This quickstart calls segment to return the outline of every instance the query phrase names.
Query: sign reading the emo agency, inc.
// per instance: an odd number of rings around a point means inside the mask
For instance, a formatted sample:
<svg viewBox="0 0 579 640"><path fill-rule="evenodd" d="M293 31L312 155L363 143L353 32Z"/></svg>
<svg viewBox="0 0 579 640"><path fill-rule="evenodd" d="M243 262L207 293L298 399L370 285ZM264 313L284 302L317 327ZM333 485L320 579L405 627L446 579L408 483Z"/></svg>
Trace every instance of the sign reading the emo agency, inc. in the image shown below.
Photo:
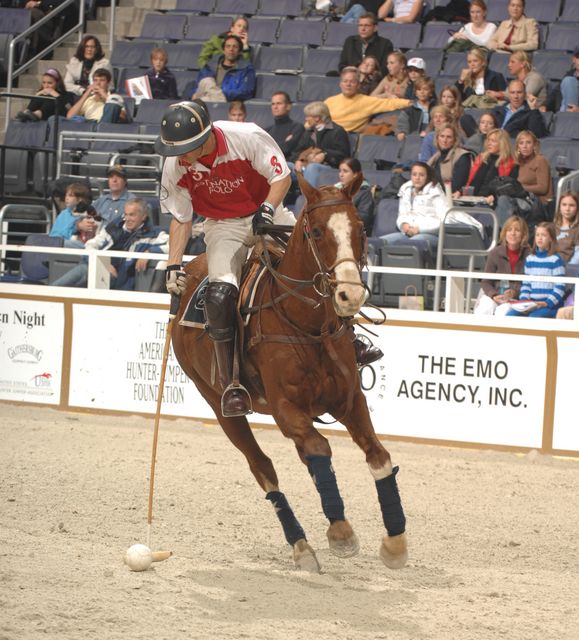
<svg viewBox="0 0 579 640"><path fill-rule="evenodd" d="M453 330L389 326L377 327L378 338L374 341L386 353L383 359L362 372L362 379L375 428L378 433L421 438L541 448L546 374L546 346L544 337L462 330Z"/></svg>
<svg viewBox="0 0 579 640"><path fill-rule="evenodd" d="M62 303L41 302L29 300L14 300L3 298L0 303L0 400L36 402L56 405L60 403L60 394L64 330L64 307Z"/></svg>

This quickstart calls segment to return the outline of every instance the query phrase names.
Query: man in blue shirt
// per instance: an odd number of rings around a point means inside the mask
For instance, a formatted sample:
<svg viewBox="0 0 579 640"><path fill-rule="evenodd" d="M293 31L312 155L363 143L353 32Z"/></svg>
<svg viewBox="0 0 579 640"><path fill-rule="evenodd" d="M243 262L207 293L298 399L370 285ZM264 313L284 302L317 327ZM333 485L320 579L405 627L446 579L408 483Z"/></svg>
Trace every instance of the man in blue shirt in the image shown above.
<svg viewBox="0 0 579 640"><path fill-rule="evenodd" d="M526 101L526 90L523 82L519 80L513 80L509 83L508 90L509 102L503 106L496 107L493 111L500 128L505 130L511 137L515 137L522 131L527 130L533 132L537 138L542 138L548 134L542 115L537 109L530 109Z"/></svg>
<svg viewBox="0 0 579 640"><path fill-rule="evenodd" d="M123 214L125 205L128 200L137 197L127 189L127 176L125 168L121 164L116 164L107 170L108 185L110 193L101 196L92 203L94 207L103 220L105 225L113 219Z"/></svg>

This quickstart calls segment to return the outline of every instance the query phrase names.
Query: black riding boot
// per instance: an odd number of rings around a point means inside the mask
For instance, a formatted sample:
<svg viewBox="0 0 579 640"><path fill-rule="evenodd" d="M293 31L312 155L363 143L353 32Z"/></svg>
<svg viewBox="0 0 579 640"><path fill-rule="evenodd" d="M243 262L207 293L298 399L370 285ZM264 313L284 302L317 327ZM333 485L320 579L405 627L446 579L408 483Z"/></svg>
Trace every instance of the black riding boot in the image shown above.
<svg viewBox="0 0 579 640"><path fill-rule="evenodd" d="M383 352L379 348L374 346L370 340L365 336L359 336L355 335L354 337L353 344L355 349L356 361L359 367L362 367L370 364L380 359L384 356Z"/></svg>
<svg viewBox="0 0 579 640"><path fill-rule="evenodd" d="M251 412L251 399L247 390L237 381L233 384L233 372L234 350L236 327L236 304L238 293L237 286L224 282L211 282L207 287L204 306L208 333L214 344L219 373L219 378L223 388L221 403L221 409L223 417L232 417L245 415Z"/></svg>

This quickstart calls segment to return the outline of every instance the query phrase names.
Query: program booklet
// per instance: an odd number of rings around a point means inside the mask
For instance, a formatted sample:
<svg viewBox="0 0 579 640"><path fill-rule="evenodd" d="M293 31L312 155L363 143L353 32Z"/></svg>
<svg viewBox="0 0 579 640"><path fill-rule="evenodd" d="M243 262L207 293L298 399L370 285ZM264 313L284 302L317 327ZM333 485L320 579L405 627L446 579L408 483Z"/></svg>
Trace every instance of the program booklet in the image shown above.
<svg viewBox="0 0 579 640"><path fill-rule="evenodd" d="M138 105L142 99L151 99L152 95L148 76L144 75L138 77L130 78L125 80L126 89L129 96L134 98Z"/></svg>

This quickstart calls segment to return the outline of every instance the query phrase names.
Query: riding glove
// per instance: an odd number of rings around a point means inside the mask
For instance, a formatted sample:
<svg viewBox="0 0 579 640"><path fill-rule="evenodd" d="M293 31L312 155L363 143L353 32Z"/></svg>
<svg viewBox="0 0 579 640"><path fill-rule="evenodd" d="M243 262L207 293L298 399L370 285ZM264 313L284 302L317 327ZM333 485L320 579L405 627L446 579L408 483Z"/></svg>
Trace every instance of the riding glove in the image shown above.
<svg viewBox="0 0 579 640"><path fill-rule="evenodd" d="M267 202L263 202L258 211L254 215L252 223L252 228L254 235L262 234L263 233L267 233L266 231L258 229L258 226L264 224L273 224L274 209L272 205Z"/></svg>
<svg viewBox="0 0 579 640"><path fill-rule="evenodd" d="M182 269L181 265L177 264L167 266L166 273L166 288L169 293L179 296L185 292L187 283L187 278L186 274Z"/></svg>

